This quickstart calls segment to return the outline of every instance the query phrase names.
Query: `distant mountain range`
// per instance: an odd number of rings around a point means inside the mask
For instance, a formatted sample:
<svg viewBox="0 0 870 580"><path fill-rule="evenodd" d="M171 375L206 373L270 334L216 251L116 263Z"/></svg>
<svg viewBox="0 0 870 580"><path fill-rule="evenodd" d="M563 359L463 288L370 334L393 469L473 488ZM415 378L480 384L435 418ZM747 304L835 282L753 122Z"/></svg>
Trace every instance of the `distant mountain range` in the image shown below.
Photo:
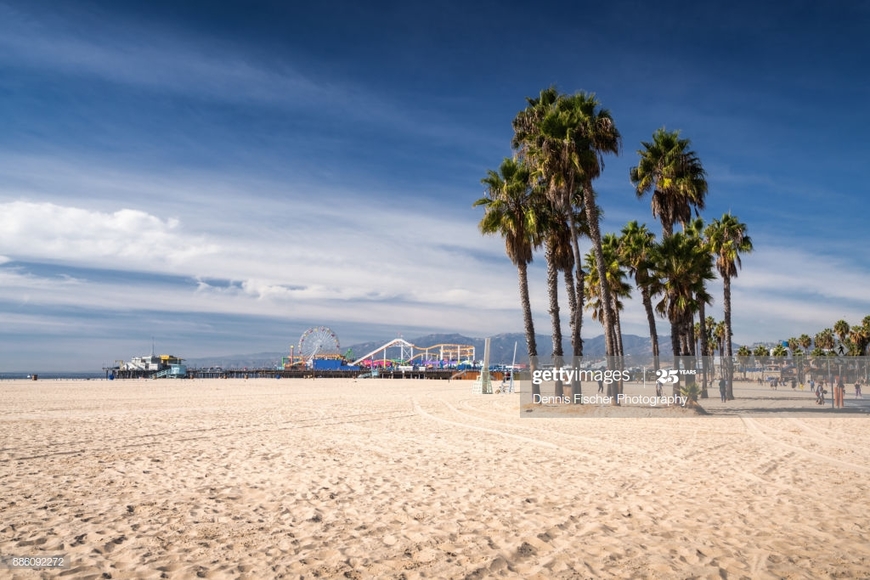
<svg viewBox="0 0 870 580"><path fill-rule="evenodd" d="M191 367L251 368L275 368L288 353L272 352L243 354L187 359L186 364ZM521 333L507 333L491 337L490 364L511 364L514 354L514 346L516 343L516 362L522 363L528 360L525 336ZM484 351L484 338L473 338L458 334L432 334L415 338L404 339L420 348L441 344L469 344L475 346L476 359L482 359ZM652 351L650 338L633 335L623 335L623 344L626 355L643 357L651 356ZM353 357L359 357L377 349L394 338L388 338L383 340L355 344L342 348L342 355L350 349ZM602 335L584 341L584 357L600 357L605 355L604 337ZM538 334L536 338L539 359L548 360L552 357L553 348L551 336ZM662 356L670 355L670 337L658 337ZM563 350L567 358L571 356L572 350L569 338L563 338Z"/></svg>

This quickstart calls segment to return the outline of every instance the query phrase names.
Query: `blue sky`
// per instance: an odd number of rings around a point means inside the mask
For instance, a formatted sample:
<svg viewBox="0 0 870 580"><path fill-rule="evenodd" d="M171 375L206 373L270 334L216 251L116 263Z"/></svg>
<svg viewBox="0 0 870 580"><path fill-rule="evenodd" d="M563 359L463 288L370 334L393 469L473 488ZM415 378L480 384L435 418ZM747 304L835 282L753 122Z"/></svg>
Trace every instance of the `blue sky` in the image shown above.
<svg viewBox="0 0 870 580"><path fill-rule="evenodd" d="M682 130L709 173L708 220L730 210L747 224L756 247L733 286L735 341L742 344L817 332L842 317L854 325L870 312L868 135L870 2L543 3L473 2L386 3L18 2L0 2L0 371L90 370L149 351L153 335L158 350L186 357L284 350L309 326L328 325L344 344L437 332L461 332L475 337L522 330L515 269L505 257L501 240L481 237L476 228L482 212L470 206L483 192L479 180L510 153L511 120L530 97L553 83L565 92L589 90L610 110L624 139L622 155L610 159L595 186L606 214L602 229L615 232L632 218L654 225L647 199L637 200L627 177L639 147L659 126ZM542 255L529 274L538 331L549 333ZM647 334L639 298L622 315L625 333ZM721 285L715 283L712 314L721 319ZM585 337L600 335L600 327L587 314Z"/></svg>

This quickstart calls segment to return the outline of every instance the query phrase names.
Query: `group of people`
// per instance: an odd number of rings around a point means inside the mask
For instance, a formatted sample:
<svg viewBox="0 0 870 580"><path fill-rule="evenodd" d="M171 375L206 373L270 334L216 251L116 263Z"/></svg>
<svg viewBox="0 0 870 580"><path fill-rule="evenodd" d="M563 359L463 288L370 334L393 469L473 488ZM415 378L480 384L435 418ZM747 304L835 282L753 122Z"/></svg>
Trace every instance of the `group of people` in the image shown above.
<svg viewBox="0 0 870 580"><path fill-rule="evenodd" d="M845 405L845 396L846 386L843 377L836 375L832 381L834 404L834 408L843 408ZM825 388L827 384L825 380L820 381L817 386L811 378L810 383L811 389L815 385L814 391L816 396L816 403L821 405L825 403L825 395L829 391ZM862 399L862 381L859 377L856 381L854 386L856 399Z"/></svg>

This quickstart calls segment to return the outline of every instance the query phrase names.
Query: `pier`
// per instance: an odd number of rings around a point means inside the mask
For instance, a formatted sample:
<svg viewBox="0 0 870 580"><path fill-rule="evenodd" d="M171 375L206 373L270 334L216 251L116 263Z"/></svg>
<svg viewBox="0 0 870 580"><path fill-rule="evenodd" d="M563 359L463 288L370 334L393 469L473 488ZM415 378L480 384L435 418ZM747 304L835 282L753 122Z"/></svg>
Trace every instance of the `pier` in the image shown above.
<svg viewBox="0 0 870 580"><path fill-rule="evenodd" d="M309 369L244 369L188 368L186 375L173 377L179 379L252 379L257 378L290 379L345 378L361 379L372 378L388 379L473 380L479 375L479 371L459 371L455 369L422 369L418 370L378 369L374 374L367 369L353 370ZM157 377L159 371L113 369L105 368L106 378L113 372L115 379L155 379L174 378L165 376ZM498 373L493 372L493 380Z"/></svg>

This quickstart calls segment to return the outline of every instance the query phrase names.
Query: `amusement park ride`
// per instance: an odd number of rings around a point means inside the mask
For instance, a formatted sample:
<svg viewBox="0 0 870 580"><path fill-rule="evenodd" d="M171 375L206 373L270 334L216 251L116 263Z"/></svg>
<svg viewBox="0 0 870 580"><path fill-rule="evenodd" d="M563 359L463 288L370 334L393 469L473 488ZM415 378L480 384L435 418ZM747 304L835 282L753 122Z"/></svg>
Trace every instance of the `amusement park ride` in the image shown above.
<svg viewBox="0 0 870 580"><path fill-rule="evenodd" d="M460 367L464 365L472 366L475 359L475 349L474 345L450 344L439 344L426 347L419 347L401 338L394 339L361 357L351 361L352 356L350 350L342 356L338 337L332 330L324 326L310 328L301 335L297 349L291 344L289 356L282 359L282 368L286 370L304 368L327 369L333 370L357 368L395 368L412 367L437 369Z"/></svg>

